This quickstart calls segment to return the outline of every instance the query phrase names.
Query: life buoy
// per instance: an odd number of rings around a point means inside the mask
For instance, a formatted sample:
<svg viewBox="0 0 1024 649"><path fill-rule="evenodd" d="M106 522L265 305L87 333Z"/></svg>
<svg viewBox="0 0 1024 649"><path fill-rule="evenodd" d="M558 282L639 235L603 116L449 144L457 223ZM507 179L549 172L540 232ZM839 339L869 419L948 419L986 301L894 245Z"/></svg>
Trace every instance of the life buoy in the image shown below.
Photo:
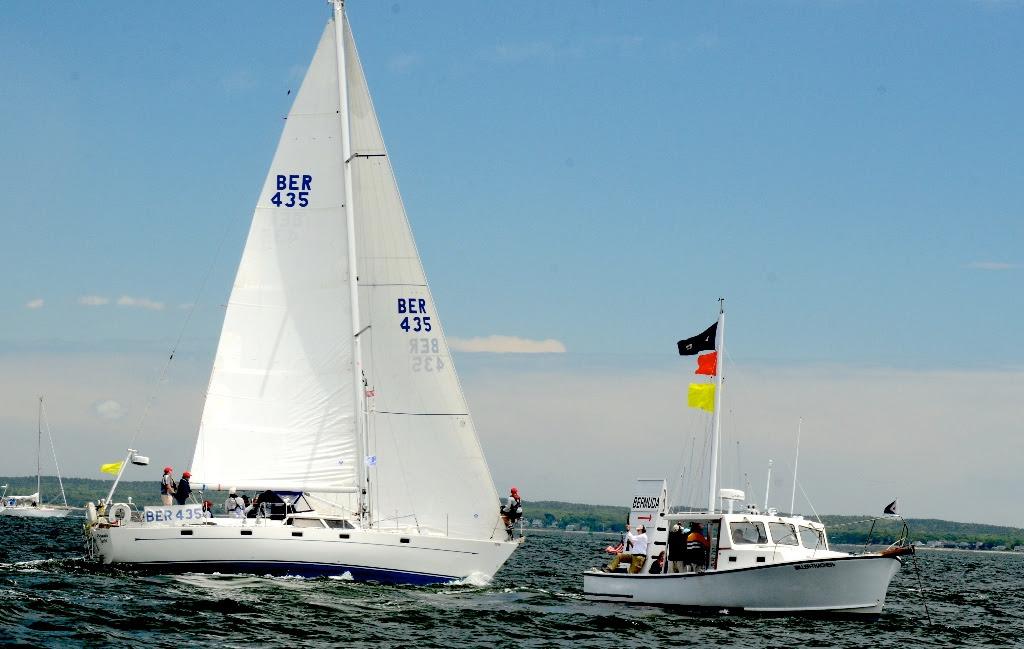
<svg viewBox="0 0 1024 649"><path fill-rule="evenodd" d="M131 509L127 504L119 503L114 505L109 509L108 518L112 524L114 521L125 522L131 520Z"/></svg>

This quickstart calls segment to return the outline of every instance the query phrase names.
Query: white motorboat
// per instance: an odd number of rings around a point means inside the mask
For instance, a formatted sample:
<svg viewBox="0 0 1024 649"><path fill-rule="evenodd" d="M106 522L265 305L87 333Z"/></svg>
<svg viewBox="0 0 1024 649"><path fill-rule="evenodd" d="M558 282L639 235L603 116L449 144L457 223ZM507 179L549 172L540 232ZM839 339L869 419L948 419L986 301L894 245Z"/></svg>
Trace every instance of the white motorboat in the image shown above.
<svg viewBox="0 0 1024 649"><path fill-rule="evenodd" d="M37 424L37 476L36 493L23 496L7 494L8 485L0 486L3 490L0 500L0 515L25 518L63 518L68 516L72 510L67 504L52 437L48 424L46 430L49 441L58 478L63 506L58 506L45 503L42 498L41 475L41 444L43 433L44 412L43 397L39 397Z"/></svg>
<svg viewBox="0 0 1024 649"><path fill-rule="evenodd" d="M333 11L288 117L257 206L225 315L191 467L193 490L257 491L274 497L244 519L206 518L197 504L140 510L130 503L112 504L112 494L100 508L88 510L87 546L103 562L164 571L205 571L350 576L355 579L399 583L432 583L493 576L519 544L507 537L498 512L498 497L461 389L394 178L342 1L332 0ZM130 450L120 468L149 461Z"/></svg>
<svg viewBox="0 0 1024 649"><path fill-rule="evenodd" d="M665 480L638 480L630 518L631 526L645 525L651 542L638 572L594 570L583 573L584 593L587 599L729 612L802 613L877 616L881 613L890 581L901 566L902 556L914 553L905 536L884 551L853 554L831 550L824 525L795 515L781 516L771 509L764 513L749 504L744 511L734 512L734 504L746 498L743 490L717 489L717 460L720 432L718 416L721 406L724 351L724 309L720 308L718 322L703 333L705 348L716 352L713 412L709 501L704 512L681 511L686 508L669 502ZM669 543L669 531L678 524L685 532L699 523L708 544L705 551L691 555L689 568L675 573L666 563L665 571L651 575L650 566ZM729 506L724 512L716 506L716 495ZM680 354L696 353L692 345L686 350L680 341Z"/></svg>

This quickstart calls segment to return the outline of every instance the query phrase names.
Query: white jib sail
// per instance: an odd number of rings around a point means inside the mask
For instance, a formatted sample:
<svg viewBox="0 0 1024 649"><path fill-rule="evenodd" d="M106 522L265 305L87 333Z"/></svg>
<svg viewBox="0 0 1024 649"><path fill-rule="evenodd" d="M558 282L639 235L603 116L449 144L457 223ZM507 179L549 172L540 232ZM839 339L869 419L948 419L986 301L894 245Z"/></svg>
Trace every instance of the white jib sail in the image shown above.
<svg viewBox="0 0 1024 649"><path fill-rule="evenodd" d="M338 77L334 30L328 24L290 112L256 208L227 309L211 377L192 466L198 481L250 488L259 486L335 492L356 488L357 462L349 287L339 111Z"/></svg>
<svg viewBox="0 0 1024 649"><path fill-rule="evenodd" d="M390 164L352 35L346 24L345 38L353 161L353 196L362 325L370 327L361 335L363 368L373 396L368 399L368 454L376 459L369 469L371 511L375 523L384 529L393 524L469 538L491 538L499 524L498 497L459 383Z"/></svg>

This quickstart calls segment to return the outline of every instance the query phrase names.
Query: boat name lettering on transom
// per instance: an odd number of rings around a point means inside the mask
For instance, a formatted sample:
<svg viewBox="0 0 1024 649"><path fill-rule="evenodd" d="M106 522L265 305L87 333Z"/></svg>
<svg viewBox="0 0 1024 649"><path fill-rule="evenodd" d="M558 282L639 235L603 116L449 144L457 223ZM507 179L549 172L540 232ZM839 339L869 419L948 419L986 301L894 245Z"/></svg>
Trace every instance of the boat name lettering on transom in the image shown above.
<svg viewBox="0 0 1024 649"><path fill-rule="evenodd" d="M794 570L799 570L815 568L830 568L835 567L835 563L831 562L823 562L825 563L803 564L794 566Z"/></svg>
<svg viewBox="0 0 1024 649"><path fill-rule="evenodd" d="M271 197L270 202L277 207L291 208L296 207L307 207L309 203L309 195L311 191L313 176L308 174L276 174L276 186L277 192Z"/></svg>
<svg viewBox="0 0 1024 649"><path fill-rule="evenodd" d="M636 496L634 499L632 509L658 509L660 506L660 497L652 496Z"/></svg>
<svg viewBox="0 0 1024 649"><path fill-rule="evenodd" d="M438 338L417 337L409 340L409 351L412 372L440 372L447 366L440 352L440 344Z"/></svg>
<svg viewBox="0 0 1024 649"><path fill-rule="evenodd" d="M428 333L432 331L431 315L424 315L428 313L425 299L413 297L405 297L401 298L397 298L397 313L402 317L399 324L400 328L407 333L417 333L421 332Z"/></svg>

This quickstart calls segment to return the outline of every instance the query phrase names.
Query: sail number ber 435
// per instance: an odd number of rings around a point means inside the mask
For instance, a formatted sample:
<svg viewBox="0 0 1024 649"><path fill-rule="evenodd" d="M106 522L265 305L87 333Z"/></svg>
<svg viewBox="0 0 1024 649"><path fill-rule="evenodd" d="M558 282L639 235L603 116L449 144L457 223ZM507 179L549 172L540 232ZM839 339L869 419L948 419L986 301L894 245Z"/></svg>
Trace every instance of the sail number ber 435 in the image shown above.
<svg viewBox="0 0 1024 649"><path fill-rule="evenodd" d="M425 299L409 297L410 298L397 298L397 311L399 315L404 315L400 323L400 327L406 332L429 332L433 329L430 320L430 316L425 315L427 312Z"/></svg>

